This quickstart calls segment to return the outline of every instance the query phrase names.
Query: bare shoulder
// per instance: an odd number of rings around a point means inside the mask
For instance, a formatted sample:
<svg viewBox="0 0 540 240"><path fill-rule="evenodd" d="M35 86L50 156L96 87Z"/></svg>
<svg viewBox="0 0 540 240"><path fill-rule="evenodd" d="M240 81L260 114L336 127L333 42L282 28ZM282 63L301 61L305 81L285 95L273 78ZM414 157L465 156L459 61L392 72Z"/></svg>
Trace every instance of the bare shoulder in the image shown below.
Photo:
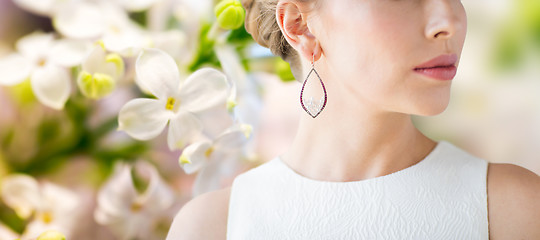
<svg viewBox="0 0 540 240"><path fill-rule="evenodd" d="M540 177L531 171L513 164L494 164L490 163L488 169L488 174L487 178L488 186L488 200L489 222L490 239L540 239Z"/></svg>
<svg viewBox="0 0 540 240"><path fill-rule="evenodd" d="M231 187L221 189L209 192L200 195L192 199L185 204L177 214L170 228L167 238L167 240L180 240L187 239L191 240L204 239L212 240L217 239L226 239L226 231L230 191Z"/></svg>

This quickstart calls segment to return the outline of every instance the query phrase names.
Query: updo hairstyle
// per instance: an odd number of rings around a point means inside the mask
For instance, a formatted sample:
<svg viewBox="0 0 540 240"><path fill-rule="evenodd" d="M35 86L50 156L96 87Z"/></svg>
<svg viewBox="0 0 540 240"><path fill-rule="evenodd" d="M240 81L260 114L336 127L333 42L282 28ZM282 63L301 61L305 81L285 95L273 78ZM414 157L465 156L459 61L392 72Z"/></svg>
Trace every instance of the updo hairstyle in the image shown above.
<svg viewBox="0 0 540 240"><path fill-rule="evenodd" d="M246 11L245 27L248 33L250 33L255 41L260 45L264 47L269 48L274 55L278 56L290 64L292 73L297 81L301 81L302 77L302 68L300 58L298 53L285 39L277 22L276 15L276 7L279 0L242 0L242 4ZM317 0L293 0L300 3L308 3L311 1L319 1Z"/></svg>

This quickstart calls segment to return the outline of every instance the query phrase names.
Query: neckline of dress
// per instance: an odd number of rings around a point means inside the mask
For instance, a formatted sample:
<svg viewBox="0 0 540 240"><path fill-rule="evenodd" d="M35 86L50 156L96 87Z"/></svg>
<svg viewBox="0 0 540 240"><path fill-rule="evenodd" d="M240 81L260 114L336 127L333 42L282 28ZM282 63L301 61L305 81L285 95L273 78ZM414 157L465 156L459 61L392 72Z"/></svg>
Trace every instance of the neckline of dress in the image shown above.
<svg viewBox="0 0 540 240"><path fill-rule="evenodd" d="M397 177L408 173L422 167L427 164L433 159L435 159L437 154L449 143L444 140L440 140L437 144L428 155L427 155L420 161L415 164L405 168L389 174L372 178L354 181L326 181L309 178L299 173L294 170L283 161L280 156L277 156L275 160L279 166L285 169L285 172L295 178L308 182L319 184L331 184L335 185L346 184L356 184L372 182L377 181L381 181L388 178Z"/></svg>

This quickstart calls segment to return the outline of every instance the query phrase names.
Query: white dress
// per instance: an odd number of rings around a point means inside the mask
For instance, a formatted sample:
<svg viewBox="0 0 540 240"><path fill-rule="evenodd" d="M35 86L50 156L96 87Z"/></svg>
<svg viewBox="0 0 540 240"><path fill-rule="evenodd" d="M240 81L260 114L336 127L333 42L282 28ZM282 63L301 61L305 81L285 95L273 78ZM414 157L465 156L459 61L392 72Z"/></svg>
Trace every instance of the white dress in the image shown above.
<svg viewBox="0 0 540 240"><path fill-rule="evenodd" d="M286 165L278 156L270 161L240 174L233 181L230 198L227 227L227 240L265 239L304 239L308 240L327 239L461 239L489 239L486 179L487 171L487 161L472 155L450 143L443 140L419 163L391 174L365 180L346 182L335 182L314 180L301 175Z"/></svg>

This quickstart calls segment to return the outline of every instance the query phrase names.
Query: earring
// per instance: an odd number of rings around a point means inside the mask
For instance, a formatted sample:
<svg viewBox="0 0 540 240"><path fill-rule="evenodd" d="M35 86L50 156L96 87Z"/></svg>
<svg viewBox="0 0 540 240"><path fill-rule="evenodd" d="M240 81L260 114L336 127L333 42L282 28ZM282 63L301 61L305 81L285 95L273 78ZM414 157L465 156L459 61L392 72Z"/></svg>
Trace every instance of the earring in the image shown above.
<svg viewBox="0 0 540 240"><path fill-rule="evenodd" d="M327 94L324 83L323 82L318 73L315 69L314 66L314 55L313 53L312 67L311 71L308 74L303 84L300 96L300 101L303 109L313 118L317 117L322 111L326 105L327 101ZM324 97L321 97L318 102L315 102L313 97L309 97L311 98L306 102L304 101L303 94L304 89L309 77L312 73L316 73L315 74L321 83L324 94Z"/></svg>

